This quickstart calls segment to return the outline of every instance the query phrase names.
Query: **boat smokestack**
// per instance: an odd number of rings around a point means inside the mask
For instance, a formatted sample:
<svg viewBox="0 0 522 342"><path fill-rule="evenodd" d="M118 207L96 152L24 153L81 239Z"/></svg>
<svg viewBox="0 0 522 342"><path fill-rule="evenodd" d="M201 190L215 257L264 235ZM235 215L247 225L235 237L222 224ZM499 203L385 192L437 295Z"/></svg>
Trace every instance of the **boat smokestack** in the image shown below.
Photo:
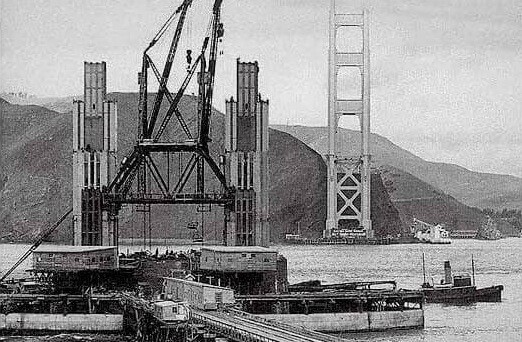
<svg viewBox="0 0 522 342"><path fill-rule="evenodd" d="M444 263L445 281L446 284L450 284L453 283L452 274L451 268L450 261L445 261Z"/></svg>

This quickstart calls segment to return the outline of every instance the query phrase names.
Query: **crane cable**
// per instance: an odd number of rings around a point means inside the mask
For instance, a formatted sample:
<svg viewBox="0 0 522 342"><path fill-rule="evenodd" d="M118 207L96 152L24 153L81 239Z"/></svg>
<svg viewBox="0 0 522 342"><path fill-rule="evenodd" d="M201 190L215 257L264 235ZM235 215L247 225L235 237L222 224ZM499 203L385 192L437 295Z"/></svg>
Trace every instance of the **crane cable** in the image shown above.
<svg viewBox="0 0 522 342"><path fill-rule="evenodd" d="M158 32L156 34L150 43L147 49L148 50L149 49L156 44L156 43L163 35L167 30L170 25L171 25L175 18L181 11L183 7L184 3L183 3L176 9L162 26Z"/></svg>

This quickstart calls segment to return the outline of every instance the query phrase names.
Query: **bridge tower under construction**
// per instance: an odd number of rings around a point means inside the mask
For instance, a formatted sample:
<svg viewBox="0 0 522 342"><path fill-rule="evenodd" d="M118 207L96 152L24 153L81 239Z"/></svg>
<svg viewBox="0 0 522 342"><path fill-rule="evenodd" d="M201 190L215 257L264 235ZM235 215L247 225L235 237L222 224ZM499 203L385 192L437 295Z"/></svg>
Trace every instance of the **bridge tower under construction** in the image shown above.
<svg viewBox="0 0 522 342"><path fill-rule="evenodd" d="M237 59L237 89L236 100L232 98L226 102L225 145L226 171L227 183L236 189L234 203L235 211L226 212L225 233L224 239L227 245L234 246L268 246L270 238L269 233L269 215L268 208L269 204L268 151L268 100L262 100L258 90L258 76L259 70L258 63L241 62Z"/></svg>
<svg viewBox="0 0 522 342"><path fill-rule="evenodd" d="M74 101L73 116L73 220L74 245L107 246L117 245L118 219L106 211L102 211L102 188L108 185L118 168L116 157L117 147L117 103L107 100L106 87L106 62L94 63L84 62L84 100Z"/></svg>
<svg viewBox="0 0 522 342"><path fill-rule="evenodd" d="M368 238L374 238L371 219L370 196L370 76L369 72L370 64L368 11L361 14L337 14L335 7L335 0L331 0L329 40L328 125L327 186L327 219L323 237L330 238L341 236ZM344 115L353 115L359 118L361 137L360 155L355 157L343 155L339 145L338 129L339 121ZM355 92L348 94L338 85L341 83L355 89ZM354 40L362 44L347 43L342 40L353 42ZM348 77L354 75L354 79Z"/></svg>

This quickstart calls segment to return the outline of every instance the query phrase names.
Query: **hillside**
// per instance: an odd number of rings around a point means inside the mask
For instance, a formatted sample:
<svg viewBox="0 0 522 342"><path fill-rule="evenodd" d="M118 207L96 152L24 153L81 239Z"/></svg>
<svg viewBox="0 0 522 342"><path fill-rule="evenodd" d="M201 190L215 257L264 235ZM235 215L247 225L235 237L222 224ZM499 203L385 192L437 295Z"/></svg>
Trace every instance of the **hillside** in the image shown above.
<svg viewBox="0 0 522 342"><path fill-rule="evenodd" d="M2 101L0 105L0 113L2 117L1 133L2 141L0 153L3 157L2 173L3 187L0 193L0 238L17 238L27 240L38 234L41 227L50 224L66 211L71 193L70 181L72 174L70 155L71 146L70 129L72 122L70 115L60 114L38 106L12 105ZM67 230L60 230L57 239L68 239Z"/></svg>
<svg viewBox="0 0 522 342"><path fill-rule="evenodd" d="M5 153L4 149L6 145L5 139L4 137L7 133L5 130L3 120L4 122L4 116L3 116L0 111L0 190L1 192L6 182L5 178L4 167L5 160L4 162L4 157ZM0 99L0 108L1 108L8 102L1 98Z"/></svg>
<svg viewBox="0 0 522 342"><path fill-rule="evenodd" d="M0 154L0 200L4 203L0 208L0 238L14 236L26 238L37 232L42 223L51 223L68 207L70 196L71 164L69 147L71 143L71 121L68 113L60 113L34 105L12 105L0 98ZM505 183L517 177L481 174L453 165L427 162L377 135L372 135L374 162L381 167L383 181L372 176L372 194L374 198L372 216L376 230L385 235L401 232L413 217L432 223L445 223L452 229L475 229L485 216L479 211L461 203L465 201L432 183L428 179L443 178L447 184L464 177L470 182L475 177L492 177ZM323 154L327 138L325 128L293 126L273 126L279 130L270 129L271 189L271 202L272 238L275 242L283 237L284 233L296 230L299 221L302 233L314 237L319 236L325 222L326 171L323 159L313 149ZM202 215L196 213L195 207L177 206L174 211L170 206L157 206L152 208L152 226L155 237L162 238L168 236L191 238L191 232L185 229L190 221L201 221ZM120 132L128 132L119 136L119 160L132 149L136 128L136 93L113 93L108 96L118 102ZM121 212L122 237L142 238L143 233L141 221L131 206ZM223 147L224 120L222 112L214 111L212 126L212 153L216 156ZM219 232L213 227L220 227L222 220L221 209L213 208L212 212L203 214L205 236L209 239L219 240ZM511 192L488 199L487 204L495 207L519 201L520 194L514 187ZM349 153L355 154L359 141L358 133L342 129L342 144ZM196 107L195 97L185 96L180 106L184 113L193 113ZM42 105L64 109L71 106L66 99L55 99ZM66 228L54 237L59 240L70 239ZM217 186L215 180L207 173L207 185ZM288 134L278 131L282 129L300 138L310 147ZM179 134L179 129L170 129L165 133L169 135ZM390 203L384 187L386 187L395 206ZM196 123L190 116L187 120L190 127ZM177 169L177 160L171 160L172 167ZM473 194L474 188L469 186L467 192ZM406 224L399 223L399 213L401 218ZM165 159L156 161L161 165ZM300 172L295 172L297 164ZM483 180L476 184L485 184Z"/></svg>
<svg viewBox="0 0 522 342"><path fill-rule="evenodd" d="M1 148L6 161L2 172L6 181L0 192L0 238L28 240L38 232L40 228L55 221L70 205L72 172L71 143L72 121L69 113L59 113L34 105L15 105L4 102L0 102L0 112L2 119L1 134L3 141ZM324 203L326 180L326 169L321 156L303 143L288 134L270 129L270 142L271 216L272 238L275 242L300 221L304 233L318 237L324 227L325 215ZM154 206L152 212L153 236L159 238L169 237L190 238L192 233L186 229L188 222L204 220L204 233L207 239L219 240L222 210L218 207L205 214L196 213L195 207L181 206ZM129 93L111 93L108 97L118 102L119 124L119 160L131 150L135 138L137 112L136 108L137 94ZM379 189L380 178L375 178L375 206L384 210L375 210L374 225L379 232L389 229L393 232L401 231L403 226L382 185ZM140 217L130 205L120 213L121 237L141 239L143 232ZM216 155L223 150L224 119L223 114L214 110L212 124L212 141L211 154ZM195 97L185 95L180 106L182 113L194 114L196 106ZM52 238L62 241L71 241L70 230L63 227ZM207 174L209 188L217 187L215 180ZM166 135L178 134L178 129L168 129ZM189 126L196 124L193 116L187 119ZM173 161L173 169L177 168L177 161ZM165 159L159 159L158 164L165 163ZM379 216L386 209L387 215Z"/></svg>
<svg viewBox="0 0 522 342"><path fill-rule="evenodd" d="M433 224L444 224L451 230L476 230L486 220L486 216L477 208L473 208L463 204L450 196L421 180L409 173L391 166L382 166L381 171L383 180L395 206L399 211L401 219L405 222L411 223L414 217L425 222Z"/></svg>
<svg viewBox="0 0 522 342"><path fill-rule="evenodd" d="M270 206L272 234L297 233L297 223L300 222L300 231L303 236L316 238L320 237L324 228L326 219L326 165L322 157L305 144L285 133L271 128L270 133L270 179L271 183L270 196ZM372 208L371 217L376 236L396 235L405 231L406 226L400 219L399 213L392 203L379 174L372 174ZM282 239L284 235L278 236L271 235L275 239Z"/></svg>
<svg viewBox="0 0 522 342"><path fill-rule="evenodd" d="M6 93L0 93L0 97L11 104L20 105L34 105L42 107L55 111L59 113L66 113L72 110L72 104L74 99L79 99L83 97L83 95L70 96L64 97L46 97L42 98L34 96L19 97L14 94Z"/></svg>
<svg viewBox="0 0 522 342"><path fill-rule="evenodd" d="M522 178L512 176L475 172L453 164L430 162L422 159L392 143L388 139L373 133L371 137L372 149L372 160L377 165L389 165L405 171L460 201L465 204L473 207L502 209L503 208L522 208ZM289 126L281 125L273 125L277 129L289 133L304 142L322 155L326 154L328 136L326 127ZM340 143L346 155L357 155L360 144L360 133L352 130L340 129Z"/></svg>

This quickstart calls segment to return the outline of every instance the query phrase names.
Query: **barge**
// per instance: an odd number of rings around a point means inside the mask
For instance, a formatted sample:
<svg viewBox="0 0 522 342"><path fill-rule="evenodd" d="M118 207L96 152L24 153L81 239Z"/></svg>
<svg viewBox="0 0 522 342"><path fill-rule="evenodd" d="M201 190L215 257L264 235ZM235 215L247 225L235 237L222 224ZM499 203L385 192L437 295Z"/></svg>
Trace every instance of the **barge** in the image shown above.
<svg viewBox="0 0 522 342"><path fill-rule="evenodd" d="M163 295L167 299L188 302L192 308L202 310L216 310L233 307L238 311L266 320L324 333L361 332L424 328L423 296L420 291L390 289L385 288L377 289L369 287L376 284L396 284L393 282L376 282L350 283L351 290L347 290L346 284L338 284L337 291L330 285L325 285L325 291L318 291L316 285L313 292L296 292L255 294L240 294L229 288L197 282L191 279L184 279L165 277Z"/></svg>
<svg viewBox="0 0 522 342"><path fill-rule="evenodd" d="M359 332L424 328L423 299L422 293L415 291L402 291L354 290L352 291L322 292L243 296L237 296L236 300L242 310L260 317L324 333Z"/></svg>
<svg viewBox="0 0 522 342"><path fill-rule="evenodd" d="M114 295L73 295L29 294L0 294L0 334L15 332L21 334L41 334L63 332L120 333L123 329L123 310L118 297Z"/></svg>
<svg viewBox="0 0 522 342"><path fill-rule="evenodd" d="M195 262L196 268L192 271L197 277L211 285L226 286L233 289L236 306L239 310L267 319L311 330L330 333L379 331L393 329L424 328L423 295L421 291L397 289L395 281L373 281L323 285L318 280L288 286L286 259L273 249L255 246L204 246ZM178 300L191 301L179 295L184 291L168 289L167 293L175 293ZM173 278L168 282L176 282Z"/></svg>
<svg viewBox="0 0 522 342"><path fill-rule="evenodd" d="M2 295L0 302L0 331L7 332L17 331L21 332L86 331L122 333L128 325L124 309L152 307L160 292L164 301L182 301L188 303L189 307L200 310L220 310L231 307L263 319L315 331L332 333L378 331L383 330L420 328L424 327L423 297L420 291L398 290L394 281L345 283L324 285L317 281L288 285L286 259L273 249L255 246L205 246L201 250L177 256L151 256L139 258L135 256L119 257L111 247L59 246L43 246L33 253L33 267L31 271L37 280L53 284L47 290L36 293L13 293ZM82 269L78 263L89 263L89 269ZM136 296L143 299L128 301L128 296ZM144 331L141 323L136 322L137 330ZM165 302L155 309L166 310ZM138 263L137 267L126 267Z"/></svg>
<svg viewBox="0 0 522 342"><path fill-rule="evenodd" d="M287 313L282 315L280 311L275 315L266 313L262 316L276 318L284 322L315 330L329 333L375 331L403 329L415 329L424 327L423 297L422 292L398 289L395 281L387 280L380 281L350 282L331 284L322 284L317 280L288 285L289 293L287 297ZM301 305L294 298L302 298ZM306 305L307 301L313 305Z"/></svg>

